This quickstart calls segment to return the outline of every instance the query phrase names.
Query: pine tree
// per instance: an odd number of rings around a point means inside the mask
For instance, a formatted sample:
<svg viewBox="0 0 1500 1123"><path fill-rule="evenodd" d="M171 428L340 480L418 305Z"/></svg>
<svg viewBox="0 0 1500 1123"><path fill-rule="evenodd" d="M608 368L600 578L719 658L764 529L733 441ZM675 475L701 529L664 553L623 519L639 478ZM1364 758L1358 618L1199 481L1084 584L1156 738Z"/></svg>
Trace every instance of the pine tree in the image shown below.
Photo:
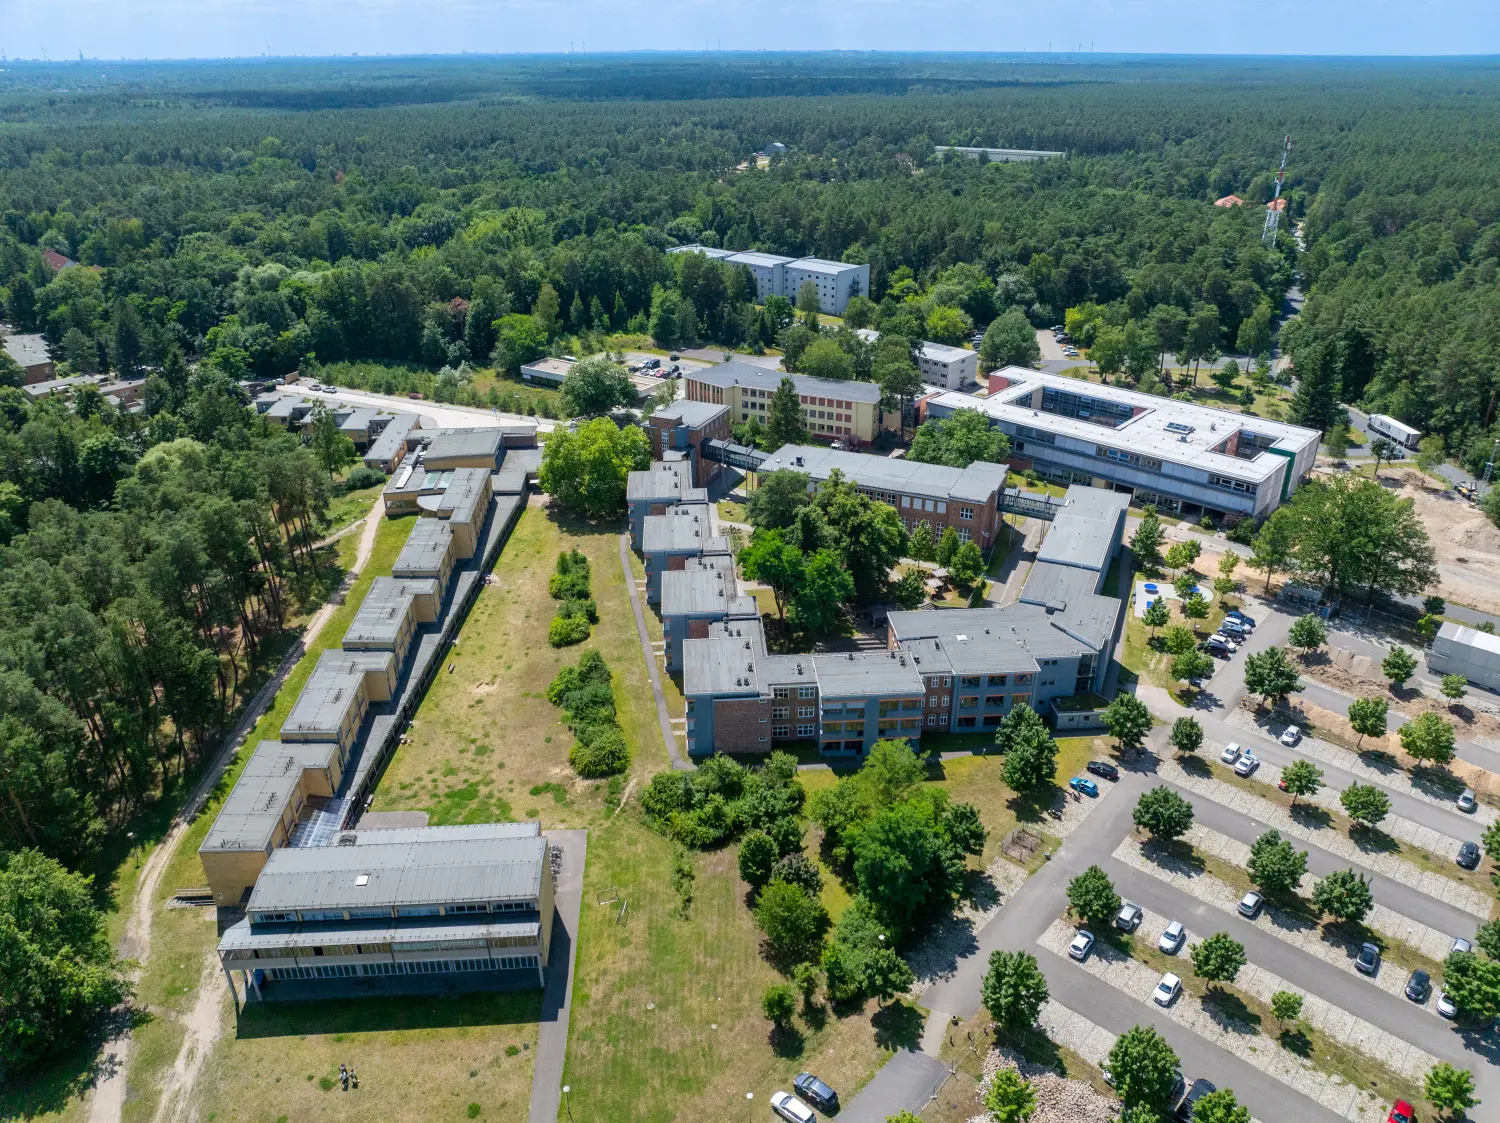
<svg viewBox="0 0 1500 1123"><path fill-rule="evenodd" d="M802 409L794 383L790 378L783 378L768 405L766 418L767 442L772 450L787 444L801 443L806 440L807 432L804 423Z"/></svg>
<svg viewBox="0 0 1500 1123"><path fill-rule="evenodd" d="M1298 355L1293 364L1300 382L1289 406L1290 419L1296 423L1321 431L1327 431L1339 417L1339 376L1334 358L1325 347L1316 347Z"/></svg>

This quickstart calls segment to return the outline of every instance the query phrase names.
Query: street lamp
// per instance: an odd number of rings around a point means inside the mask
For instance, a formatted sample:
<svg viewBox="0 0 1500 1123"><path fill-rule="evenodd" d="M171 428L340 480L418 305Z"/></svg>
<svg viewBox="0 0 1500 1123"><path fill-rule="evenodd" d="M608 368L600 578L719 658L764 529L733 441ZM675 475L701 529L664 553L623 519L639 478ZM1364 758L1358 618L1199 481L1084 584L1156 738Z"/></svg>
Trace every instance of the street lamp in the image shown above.
<svg viewBox="0 0 1500 1123"><path fill-rule="evenodd" d="M135 851L135 831L126 831L127 837L129 841L131 850ZM139 852L135 852L135 867L139 870L141 862Z"/></svg>
<svg viewBox="0 0 1500 1123"><path fill-rule="evenodd" d="M565 1106L567 1110L570 1123L573 1119L571 1112L569 1097L570 1090L570 1086L565 1085L561 1088L565 1098Z"/></svg>

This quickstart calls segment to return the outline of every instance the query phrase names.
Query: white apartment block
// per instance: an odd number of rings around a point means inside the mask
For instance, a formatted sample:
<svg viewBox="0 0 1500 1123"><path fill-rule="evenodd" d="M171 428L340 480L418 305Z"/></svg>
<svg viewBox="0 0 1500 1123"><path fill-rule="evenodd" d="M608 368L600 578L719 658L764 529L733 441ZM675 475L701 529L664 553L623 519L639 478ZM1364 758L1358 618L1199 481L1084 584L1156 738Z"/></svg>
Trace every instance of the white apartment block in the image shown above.
<svg viewBox="0 0 1500 1123"><path fill-rule="evenodd" d="M1154 504L1163 512L1264 517L1285 501L1315 465L1320 434L1312 429L1186 402L1013 366L990 373L988 397L980 398L945 391L924 399L919 406L925 416L944 418L959 409L978 409L1010 438L1016 460L1030 460L1037 473L1051 480L1131 492L1133 502Z"/></svg>
<svg viewBox="0 0 1500 1123"><path fill-rule="evenodd" d="M870 269L868 264L856 265L811 257L798 259L754 251L740 252L692 244L670 248L667 253L695 252L727 263L748 268L757 283L757 298L761 301L772 295L783 296L795 302L804 281L812 282L819 296L820 312L831 315L841 315L854 295L869 295Z"/></svg>
<svg viewBox="0 0 1500 1123"><path fill-rule="evenodd" d="M923 342L917 356L918 368L924 383L949 390L958 390L965 386L977 382L978 364L978 355L976 351L930 342Z"/></svg>

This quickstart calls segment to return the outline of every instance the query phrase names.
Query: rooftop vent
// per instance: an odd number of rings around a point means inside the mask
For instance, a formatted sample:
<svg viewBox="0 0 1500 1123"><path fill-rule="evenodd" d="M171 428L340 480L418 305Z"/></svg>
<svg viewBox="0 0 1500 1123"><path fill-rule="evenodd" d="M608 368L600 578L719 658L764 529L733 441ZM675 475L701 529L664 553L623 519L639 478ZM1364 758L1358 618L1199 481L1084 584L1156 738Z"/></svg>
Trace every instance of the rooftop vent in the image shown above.
<svg viewBox="0 0 1500 1123"><path fill-rule="evenodd" d="M968 638L967 634L956 634L955 639L959 642L967 642Z"/></svg>
<svg viewBox="0 0 1500 1123"><path fill-rule="evenodd" d="M1173 421L1166 423L1165 427L1168 431L1180 434L1191 434L1195 428L1193 425L1182 422Z"/></svg>
<svg viewBox="0 0 1500 1123"><path fill-rule="evenodd" d="M854 655L851 651L847 656L848 661L854 661Z"/></svg>
<svg viewBox="0 0 1500 1123"><path fill-rule="evenodd" d="M357 838L356 834L349 832L340 835L336 845L343 846L350 846L355 845Z"/></svg>
<svg viewBox="0 0 1500 1123"><path fill-rule="evenodd" d="M366 887L369 882L369 876L367 873L363 873L356 876L355 883L356 887Z"/></svg>

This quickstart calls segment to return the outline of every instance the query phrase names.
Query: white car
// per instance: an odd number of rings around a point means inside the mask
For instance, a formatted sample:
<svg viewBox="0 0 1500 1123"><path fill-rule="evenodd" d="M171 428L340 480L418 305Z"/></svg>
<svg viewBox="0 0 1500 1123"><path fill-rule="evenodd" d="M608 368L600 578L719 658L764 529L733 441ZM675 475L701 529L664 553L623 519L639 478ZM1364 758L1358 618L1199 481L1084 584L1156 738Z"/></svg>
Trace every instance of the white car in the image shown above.
<svg viewBox="0 0 1500 1123"><path fill-rule="evenodd" d="M770 1104L773 1112L788 1123L816 1123L817 1117L811 1108L799 1098L784 1091L777 1091L770 1096Z"/></svg>
<svg viewBox="0 0 1500 1123"><path fill-rule="evenodd" d="M1184 925L1180 922L1172 921L1163 932L1158 942L1159 950L1167 954L1176 954L1185 941L1186 935Z"/></svg>
<svg viewBox="0 0 1500 1123"><path fill-rule="evenodd" d="M1235 773L1242 777L1247 777L1253 773L1260 763L1259 759L1250 753L1246 751L1233 766Z"/></svg>
<svg viewBox="0 0 1500 1123"><path fill-rule="evenodd" d="M1095 942L1094 934L1086 930L1080 930L1070 944L1068 951L1069 957L1080 962L1084 961L1088 956Z"/></svg>
<svg viewBox="0 0 1500 1123"><path fill-rule="evenodd" d="M1225 746L1220 755L1221 761L1226 764L1233 764L1239 759L1242 751L1239 744L1231 742Z"/></svg>
<svg viewBox="0 0 1500 1123"><path fill-rule="evenodd" d="M1438 1014L1446 1019L1454 1019L1457 1015L1457 1007L1445 990L1439 992L1435 1005Z"/></svg>
<svg viewBox="0 0 1500 1123"><path fill-rule="evenodd" d="M1298 744L1301 739L1301 731L1296 725L1289 725L1280 736L1279 740L1282 745L1290 747Z"/></svg>
<svg viewBox="0 0 1500 1123"><path fill-rule="evenodd" d="M1153 999L1158 1006L1168 1007L1181 991L1182 985L1181 979L1173 973L1165 973L1153 993Z"/></svg>

